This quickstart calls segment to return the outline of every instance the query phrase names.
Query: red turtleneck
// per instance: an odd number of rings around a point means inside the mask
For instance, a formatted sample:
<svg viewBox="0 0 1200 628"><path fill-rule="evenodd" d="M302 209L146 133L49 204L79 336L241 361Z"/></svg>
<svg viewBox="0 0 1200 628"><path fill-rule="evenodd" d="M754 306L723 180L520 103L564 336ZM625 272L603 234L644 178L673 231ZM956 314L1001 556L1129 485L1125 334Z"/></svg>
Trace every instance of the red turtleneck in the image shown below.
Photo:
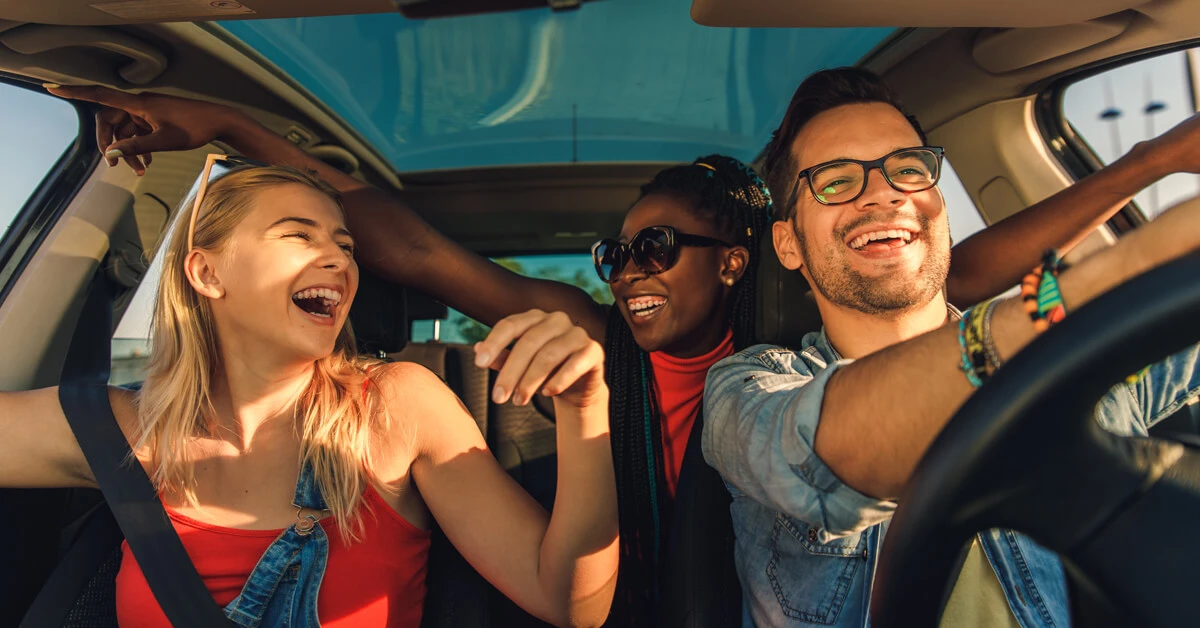
<svg viewBox="0 0 1200 628"><path fill-rule="evenodd" d="M663 442L664 467L669 495L674 498L683 459L695 420L702 408L704 384L708 370L718 361L733 354L733 338L731 330L713 350L703 355L691 358L676 358L661 352L649 353L654 372L655 392L661 414L661 427Z"/></svg>

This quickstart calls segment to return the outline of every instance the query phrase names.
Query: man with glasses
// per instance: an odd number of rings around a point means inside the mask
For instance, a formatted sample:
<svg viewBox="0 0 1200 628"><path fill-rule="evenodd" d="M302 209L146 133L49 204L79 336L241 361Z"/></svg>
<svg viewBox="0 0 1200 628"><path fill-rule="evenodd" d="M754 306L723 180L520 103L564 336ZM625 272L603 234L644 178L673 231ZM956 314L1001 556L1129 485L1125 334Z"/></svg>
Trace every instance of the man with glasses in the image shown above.
<svg viewBox="0 0 1200 628"><path fill-rule="evenodd" d="M825 328L793 348L758 345L725 359L710 370L705 391L703 451L730 487L747 624L766 626L864 626L879 550L898 495L922 454L962 402L1015 352L1072 309L1141 272L1200 247L1200 201L1180 206L1068 270L1051 255L1029 282L1030 310L1021 299L992 299L962 314L945 300L951 241L945 205L938 187L943 150L928 145L923 132L878 77L859 69L818 72L799 87L766 154L766 180L780 202L772 235L782 266L802 272L811 285ZM994 529L975 538L946 606L943 625L984 626L1069 625L1066 585L1057 556L1015 532ZM1118 386L1099 404L1096 417L1107 430L1138 435L1200 389L1195 346L1145 370L1134 382ZM1119 207L1128 196L1185 163L1198 163L1194 120L1133 150L1133 156L1108 168L1106 178L1077 183L1073 198L1093 209L1102 198ZM1031 246L1018 225L1001 254L1035 262L1041 256ZM1064 232L1059 240L1069 243L1081 236ZM1067 215L1077 211L1069 202L1058 208Z"/></svg>

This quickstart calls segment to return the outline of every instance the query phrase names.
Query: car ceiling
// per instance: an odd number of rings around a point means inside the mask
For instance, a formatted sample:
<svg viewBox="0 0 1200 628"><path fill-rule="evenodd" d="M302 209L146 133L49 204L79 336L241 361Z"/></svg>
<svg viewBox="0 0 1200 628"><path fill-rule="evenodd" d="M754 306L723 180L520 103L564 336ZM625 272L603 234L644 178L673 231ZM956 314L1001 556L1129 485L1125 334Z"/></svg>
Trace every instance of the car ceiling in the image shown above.
<svg viewBox="0 0 1200 628"><path fill-rule="evenodd" d="M123 89L146 89L202 97L243 107L269 126L306 146L328 144L335 161L361 163L361 175L379 185L405 188L401 194L435 226L476 250L580 250L598 234L614 232L639 186L664 165L661 157L628 164L490 164L429 173L395 172L383 151L359 130L344 123L346 117L257 51L229 36L231 30L207 24L160 23L145 14L122 17L93 8L96 4L153 6L155 2L98 3L94 0L0 0L0 69L33 80L100 83ZM861 59L861 64L883 73L929 129L986 103L1032 93L1067 72L1137 51L1194 39L1200 31L1200 3L1183 0L1073 0L1044 7L1038 20L1014 21L1032 5L1025 0L1004 3L937 0L917 0L903 5L913 16L940 10L947 23L916 20L885 23L907 27ZM854 0L855 9L814 19L823 3L749 0L693 0L691 16L707 24L723 26L770 23L778 26L825 25L844 27L880 25L862 16L895 10L893 0ZM224 20L393 12L392 0L349 0L337 3L288 0L246 0L255 14L217 16ZM123 54L81 45L98 41L131 41L150 52L149 64L161 60L162 69L138 85L119 71L130 64ZM60 40L61 44L33 54L13 49L31 45L16 34L42 28L27 41ZM580 20L602 4L637 0L601 0L578 9ZM731 5L746 7L735 15L728 11ZM194 5L234 4L203 1Z"/></svg>

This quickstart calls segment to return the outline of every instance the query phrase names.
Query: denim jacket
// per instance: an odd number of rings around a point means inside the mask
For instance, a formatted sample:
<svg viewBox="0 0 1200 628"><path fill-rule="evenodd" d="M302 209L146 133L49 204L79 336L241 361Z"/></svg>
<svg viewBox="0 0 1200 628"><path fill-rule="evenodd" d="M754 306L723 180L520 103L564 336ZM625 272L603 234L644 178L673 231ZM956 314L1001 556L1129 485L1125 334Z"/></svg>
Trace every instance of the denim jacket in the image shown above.
<svg viewBox="0 0 1200 628"><path fill-rule="evenodd" d="M709 373L705 390L705 423L702 443L705 459L721 473L734 497L731 509L736 535L736 565L743 588L745 626L865 626L879 548L896 503L866 496L841 482L815 453L813 445L826 385L834 371L852 361L839 358L823 331L806 335L798 352L770 345L753 346L716 364ZM1023 536L1006 529L980 533L981 548L997 575L1013 613L1023 627L1069 625L1066 584L1058 556ZM1148 427L1177 410L1200 391L1200 347L1192 347L1148 368L1134 384L1123 383L1113 388L1097 406L1096 418L1105 429L1123 435L1146 435Z"/></svg>
<svg viewBox="0 0 1200 628"><path fill-rule="evenodd" d="M328 558L329 542L317 516L304 511L327 511L311 465L305 463L299 475L292 506L297 507L297 521L282 532L264 553L247 579L239 595L224 608L225 615L237 625L247 628L262 626L294 626L303 628L320 626L317 611L318 595Z"/></svg>

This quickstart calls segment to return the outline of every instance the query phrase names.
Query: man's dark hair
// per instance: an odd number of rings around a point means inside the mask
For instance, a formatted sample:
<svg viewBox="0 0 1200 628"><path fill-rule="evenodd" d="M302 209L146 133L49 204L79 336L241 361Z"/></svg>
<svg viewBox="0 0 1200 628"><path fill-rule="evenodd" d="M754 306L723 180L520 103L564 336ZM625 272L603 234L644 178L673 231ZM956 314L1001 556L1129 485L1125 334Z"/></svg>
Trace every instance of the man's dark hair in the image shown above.
<svg viewBox="0 0 1200 628"><path fill-rule="evenodd" d="M806 78L796 90L780 125L774 132L766 149L763 169L767 184L779 203L776 209L776 217L781 220L791 217L795 204L789 196L799 167L792 155L792 145L802 128L820 113L845 105L877 102L891 105L904 114L919 136L923 145L927 142L926 135L915 117L908 114L898 97L877 74L861 68L844 67L820 71Z"/></svg>

